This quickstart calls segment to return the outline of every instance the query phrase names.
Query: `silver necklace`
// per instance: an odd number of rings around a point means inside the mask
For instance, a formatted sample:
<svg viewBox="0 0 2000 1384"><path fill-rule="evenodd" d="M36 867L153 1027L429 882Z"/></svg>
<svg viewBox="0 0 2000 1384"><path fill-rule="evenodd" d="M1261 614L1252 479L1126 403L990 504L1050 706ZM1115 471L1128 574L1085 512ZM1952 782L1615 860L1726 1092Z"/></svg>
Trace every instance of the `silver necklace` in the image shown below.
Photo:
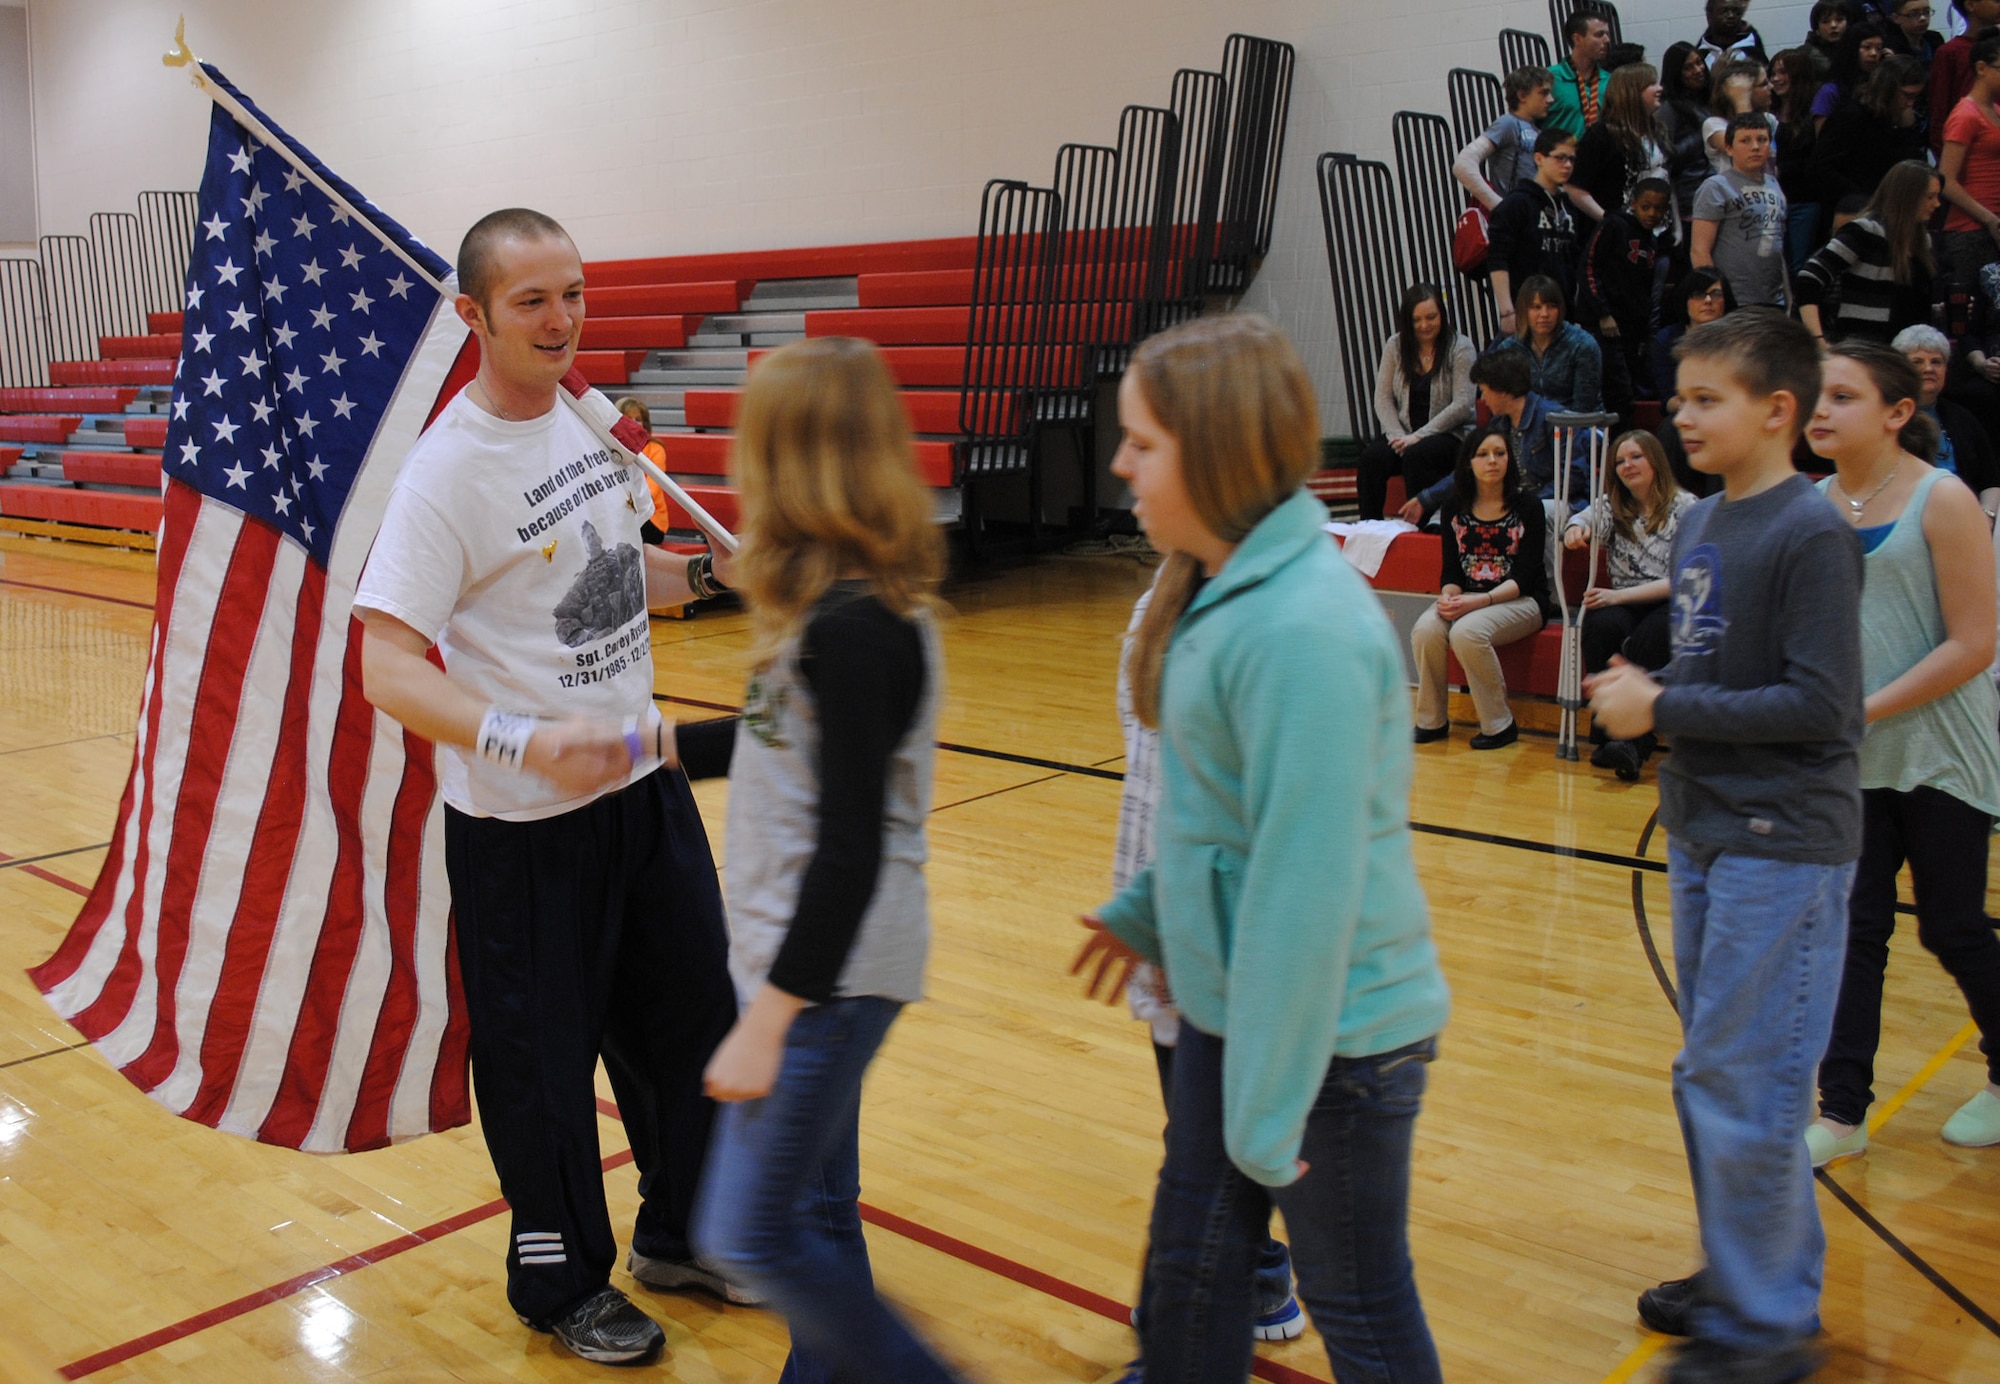
<svg viewBox="0 0 2000 1384"><path fill-rule="evenodd" d="M1891 483L1899 473L1902 464L1900 458L1888 475L1869 492L1867 496L1857 500L1848 493L1845 484L1836 479L1836 483L1841 485L1842 496L1850 511L1850 518L1852 523L1859 525L1865 507Z"/></svg>

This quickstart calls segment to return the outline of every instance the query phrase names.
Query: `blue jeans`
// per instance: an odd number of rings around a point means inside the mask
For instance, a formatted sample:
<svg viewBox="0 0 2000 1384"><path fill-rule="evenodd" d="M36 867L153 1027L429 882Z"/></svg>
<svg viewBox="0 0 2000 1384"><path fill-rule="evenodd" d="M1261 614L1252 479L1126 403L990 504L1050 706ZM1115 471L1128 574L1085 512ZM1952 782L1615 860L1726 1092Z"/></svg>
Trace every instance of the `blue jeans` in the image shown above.
<svg viewBox="0 0 2000 1384"><path fill-rule="evenodd" d="M1788 210L1786 233L1787 263L1792 274L1797 275L1802 269L1806 261L1821 243L1818 232L1822 207L1817 203L1793 204Z"/></svg>
<svg viewBox="0 0 2000 1384"><path fill-rule="evenodd" d="M780 1384L948 1384L954 1377L876 1295L859 1213L858 1118L864 1072L901 1009L899 1001L859 996L810 1007L798 1014L788 1033L780 1073L769 1096L724 1106L719 1116L692 1225L696 1248L728 1277L760 1293L786 1318L793 1344Z"/></svg>
<svg viewBox="0 0 2000 1384"><path fill-rule="evenodd" d="M1849 897L1856 866L1800 864L1725 852L1692 851L1672 843L1669 864L1683 1049L1674 1061L1673 1090L1687 1152L1710 1288L1690 1317L1694 1336L1753 1351L1781 1347L1817 1333L1825 1244L1803 1132L1814 1115L1817 1067L1830 1036L1845 956Z"/></svg>
<svg viewBox="0 0 2000 1384"><path fill-rule="evenodd" d="M1267 1189L1240 1173L1223 1147L1222 1041L1183 1022L1175 1060L1166 1152L1152 1217L1142 1348L1147 1384L1240 1384L1250 1373L1256 1293L1253 1278L1273 1202L1285 1213L1299 1298L1323 1337L1335 1377L1343 1384L1433 1384L1442 1376L1416 1287L1406 1237L1409 1174L1414 1123L1436 1042L1432 1038L1384 1054L1331 1061L1308 1119L1300 1154L1311 1170L1288 1188Z"/></svg>

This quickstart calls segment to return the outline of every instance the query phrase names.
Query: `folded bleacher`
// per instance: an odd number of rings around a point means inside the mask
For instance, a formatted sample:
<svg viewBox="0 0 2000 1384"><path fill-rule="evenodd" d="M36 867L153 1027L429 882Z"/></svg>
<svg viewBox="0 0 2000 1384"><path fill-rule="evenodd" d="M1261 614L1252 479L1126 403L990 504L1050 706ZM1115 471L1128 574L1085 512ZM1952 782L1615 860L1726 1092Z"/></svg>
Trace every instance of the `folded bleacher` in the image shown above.
<svg viewBox="0 0 2000 1384"><path fill-rule="evenodd" d="M1095 517L1095 402L1144 336L1202 311L1210 294L1240 292L1268 247L1295 55L1290 45L1239 34L1227 38L1219 71L1185 69L1174 76L1165 106L1128 105L1111 145L1065 144L1047 185L997 178L984 191L975 235L917 241L591 262L578 369L594 386L647 403L670 471L722 522L733 524L738 510L726 478L730 438L745 377L759 355L793 340L839 335L864 337L881 347L902 392L940 520L963 523L975 546L987 524L986 488L1010 478L1025 478L1029 535L1039 536L1046 436L1063 433L1081 473L1084 517ZM180 284L193 240L194 194L146 193L136 213L93 216L89 236L44 237L36 259L0 259L0 385L17 392L0 395L0 529L147 546L161 510L159 460L180 344ZM693 538L692 519L675 510L671 526Z"/></svg>

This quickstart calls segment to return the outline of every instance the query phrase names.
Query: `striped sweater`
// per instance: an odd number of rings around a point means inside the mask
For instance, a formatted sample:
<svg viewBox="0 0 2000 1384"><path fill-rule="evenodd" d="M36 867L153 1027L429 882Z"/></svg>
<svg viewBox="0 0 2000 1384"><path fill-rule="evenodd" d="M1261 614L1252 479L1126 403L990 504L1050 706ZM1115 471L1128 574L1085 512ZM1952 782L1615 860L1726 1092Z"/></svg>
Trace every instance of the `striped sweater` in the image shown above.
<svg viewBox="0 0 2000 1384"><path fill-rule="evenodd" d="M1858 218L1845 224L1827 244L1811 255L1795 279L1798 302L1821 306L1823 331L1830 340L1857 338L1888 344L1903 327L1930 322L1934 315L1933 272L1921 264L1912 264L1909 284L1898 283L1893 276L1890 247L1883 227L1871 218ZM1829 299L1834 305L1830 320L1825 313Z"/></svg>

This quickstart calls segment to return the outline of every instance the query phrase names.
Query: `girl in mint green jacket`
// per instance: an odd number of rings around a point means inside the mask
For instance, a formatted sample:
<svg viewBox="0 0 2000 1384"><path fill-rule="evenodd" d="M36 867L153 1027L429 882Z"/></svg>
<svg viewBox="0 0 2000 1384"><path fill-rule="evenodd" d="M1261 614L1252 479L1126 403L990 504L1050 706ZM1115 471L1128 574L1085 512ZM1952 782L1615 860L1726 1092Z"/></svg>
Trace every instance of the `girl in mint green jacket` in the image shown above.
<svg viewBox="0 0 2000 1384"><path fill-rule="evenodd" d="M1318 407L1297 353L1272 325L1249 315L1199 319L1149 340L1136 355L1118 394L1123 441L1112 469L1132 487L1135 515L1168 559L1132 653L1134 697L1141 720L1160 729L1162 794L1153 862L1094 918L1077 970L1096 962L1096 981L1144 960L1160 965L1184 1015L1142 1301L1145 1378L1241 1384L1251 1367L1253 1270L1273 1202L1286 1213L1299 1292L1342 1383L1437 1381L1440 1369L1414 1281L1405 1235L1413 1120L1448 1004L1407 830L1412 716L1398 638L1373 594L1321 530L1327 512L1300 484L1318 464Z"/></svg>

